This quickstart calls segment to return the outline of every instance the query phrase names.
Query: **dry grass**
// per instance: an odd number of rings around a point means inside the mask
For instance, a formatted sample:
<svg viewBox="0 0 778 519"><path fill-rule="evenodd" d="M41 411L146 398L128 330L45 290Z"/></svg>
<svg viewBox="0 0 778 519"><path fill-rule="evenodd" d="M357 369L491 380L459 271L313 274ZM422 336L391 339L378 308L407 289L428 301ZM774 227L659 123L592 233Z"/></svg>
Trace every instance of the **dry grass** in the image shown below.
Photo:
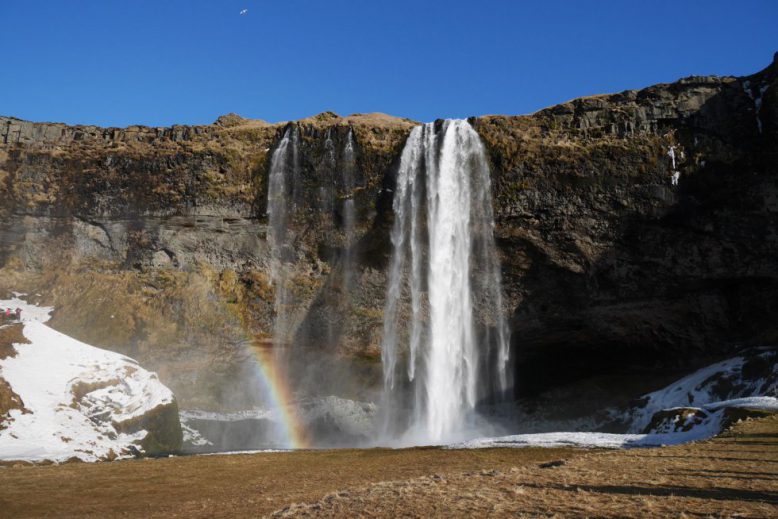
<svg viewBox="0 0 778 519"><path fill-rule="evenodd" d="M547 517L778 517L778 415L767 419L739 424L733 433L710 441L668 448L594 453L571 460L558 467L523 466L504 471L497 470L436 476L370 485L357 490L333 493L314 503L289 506L276 514L283 517L316 516L336 517L351 516L387 517Z"/></svg>
<svg viewBox="0 0 778 519"><path fill-rule="evenodd" d="M28 412L25 408L22 400L17 394L13 392L9 384L0 376L0 431L6 427L7 414L10 410L15 409L21 410L23 412Z"/></svg>
<svg viewBox="0 0 778 519"><path fill-rule="evenodd" d="M225 456L194 457L76 465L0 468L0 516L19 517L121 516L136 517L256 517L280 510L279 514L296 516L447 517L557 516L562 517L775 517L778 513L778 417L738 424L732 434L711 441L669 448L608 452L565 449L512 449L469 451L446 451L435 449L381 450L345 450ZM564 463L542 468L549 461L563 459Z"/></svg>
<svg viewBox="0 0 778 519"><path fill-rule="evenodd" d="M343 117L333 112L324 112L297 121L301 124L317 126L342 125L363 126L373 129L378 128L383 130L390 129L403 129L408 130L419 123L408 119L377 112L373 113L356 113Z"/></svg>
<svg viewBox="0 0 778 519"><path fill-rule="evenodd" d="M139 460L93 464L74 463L57 466L21 466L0 468L0 517L176 517L252 517L268 514L291 503L315 500L335 490L384 481L415 478L425 474L473 471L488 467L507 470L514 466L533 465L564 457L580 455L581 451L555 449L547 450L515 450L445 451L437 449L412 449L403 450L365 449L222 456L208 456Z"/></svg>
<svg viewBox="0 0 778 519"><path fill-rule="evenodd" d="M15 356L16 352L12 344L29 344L29 341L23 336L23 325L19 323L0 326L0 360Z"/></svg>
<svg viewBox="0 0 778 519"><path fill-rule="evenodd" d="M15 344L28 344L29 342L23 335L23 324L12 324L0 327L0 360L15 356L16 352L13 346ZM0 375L0 430L4 429L4 423L8 412L13 409L20 409L25 412L24 404L19 396L13 392L9 384Z"/></svg>

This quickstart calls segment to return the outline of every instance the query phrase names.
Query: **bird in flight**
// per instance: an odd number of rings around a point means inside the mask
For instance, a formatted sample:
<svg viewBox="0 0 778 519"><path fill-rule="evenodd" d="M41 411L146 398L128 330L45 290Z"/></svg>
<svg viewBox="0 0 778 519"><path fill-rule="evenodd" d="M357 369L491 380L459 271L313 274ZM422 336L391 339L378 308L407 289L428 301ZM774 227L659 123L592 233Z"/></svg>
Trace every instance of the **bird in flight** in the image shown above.
<svg viewBox="0 0 778 519"><path fill-rule="evenodd" d="M240 15L246 15L248 13L248 9L243 9L240 11Z"/></svg>

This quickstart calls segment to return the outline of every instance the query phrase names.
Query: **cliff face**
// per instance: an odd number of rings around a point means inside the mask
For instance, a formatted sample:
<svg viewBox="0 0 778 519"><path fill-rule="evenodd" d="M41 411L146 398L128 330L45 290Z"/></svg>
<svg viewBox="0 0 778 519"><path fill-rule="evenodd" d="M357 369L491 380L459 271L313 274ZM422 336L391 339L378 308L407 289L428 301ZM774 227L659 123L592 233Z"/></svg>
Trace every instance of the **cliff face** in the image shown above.
<svg viewBox="0 0 778 519"><path fill-rule="evenodd" d="M514 341L519 363L518 383L524 391L535 391L578 378L621 371L629 377L663 366L686 368L703 358L746 345L776 344L778 333L773 317L778 307L776 226L778 222L778 118L778 63L749 78L695 77L634 92L580 99L541 111L530 118L480 117L475 125L490 149L494 166L497 234L502 248L506 285L512 299ZM679 185L671 185L671 170L680 171Z"/></svg>
<svg viewBox="0 0 778 519"><path fill-rule="evenodd" d="M356 239L368 236L384 199L382 186L414 122L376 114L341 117L327 113L305 120L277 126L227 115L208 127L106 129L30 123L8 118L0 119L0 164L0 290L39 293L57 308L52 325L79 338L138 358L172 385L184 405L214 407L228 401L238 407L251 404L253 396L243 383L254 371L246 359L268 345L274 314L274 288L270 285L267 216L268 171L273 148L290 125L300 130L300 175L289 230L294 234L292 287L297 304L292 317L306 332L300 338L305 350L314 350L319 364L365 374L348 392L371 385L376 367L376 328L380 334L384 281L380 257L365 253L363 275L352 298L342 298L342 272L336 268L345 245L342 198L354 198ZM337 162L350 131L356 146L356 174L346 194ZM369 237L355 248L388 249L389 245ZM350 314L351 319L337 319L339 313Z"/></svg>
<svg viewBox="0 0 778 519"><path fill-rule="evenodd" d="M272 331L274 287L270 286L266 207L270 154L290 124L300 131L300 180L290 226L295 243L287 260L294 266L290 282L297 304L291 316L298 328L296 361L308 368L308 386L358 397L378 383L381 332L395 165L413 122L376 114L341 117L327 113L306 120L274 125L227 115L213 125L196 127L102 129L0 119L0 290L30 290L58 308L51 325L82 340L134 356L174 389L183 407L249 406L252 396L241 389L247 355L267 345ZM492 166L495 218L520 392L527 394L555 388L574 380L621 373L628 376L670 366L687 367L746 344L778 344L778 329L771 318L778 306L778 216L778 65L747 78L695 77L638 91L579 99L523 117L491 116L470 119L489 151ZM351 132L355 144L356 172L353 185L342 181L342 152ZM355 206L354 246L347 251L342 200L353 196ZM353 264L353 280L343 271L346 255ZM679 186L670 185L673 168L680 172Z"/></svg>

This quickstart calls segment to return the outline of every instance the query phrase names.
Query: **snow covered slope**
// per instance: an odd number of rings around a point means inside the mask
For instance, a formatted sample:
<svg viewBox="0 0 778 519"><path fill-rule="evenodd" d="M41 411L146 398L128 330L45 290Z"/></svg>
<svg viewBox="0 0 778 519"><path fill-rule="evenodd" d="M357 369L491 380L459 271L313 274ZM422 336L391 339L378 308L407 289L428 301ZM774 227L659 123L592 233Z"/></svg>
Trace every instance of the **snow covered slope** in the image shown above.
<svg viewBox="0 0 778 519"><path fill-rule="evenodd" d="M748 408L747 400L738 399L757 397L778 397L778 350L754 350L750 354L733 358L708 366L693 373L660 390L645 395L642 399L641 405L628 412L624 419L631 424L628 432L641 433L650 425L655 414L660 411L678 408L719 409L723 406L716 403L730 402L729 407ZM750 407L759 409L763 407L754 399Z"/></svg>
<svg viewBox="0 0 778 519"><path fill-rule="evenodd" d="M130 358L85 344L52 329L44 324L52 309L31 305L17 297L11 300L0 300L0 307L22 308L23 333L30 343L13 345L17 354L0 360L0 376L22 400L24 409L13 409L0 418L0 460L62 461L71 458L92 461L127 457L139 452L152 453L179 449L181 442L181 430L174 394L158 380L156 374L146 371Z"/></svg>
<svg viewBox="0 0 778 519"><path fill-rule="evenodd" d="M661 410L668 413L666 421L661 422L660 426L648 433L640 434L616 434L597 432L559 432L515 435L491 438L482 438L449 446L449 448L544 447L622 448L653 447L678 444L710 438L720 433L727 425L729 417L727 413L729 409L744 409L769 412L778 412L778 399L764 396L737 399L719 402L698 409L678 408ZM700 414L686 414L682 411L695 411Z"/></svg>
<svg viewBox="0 0 778 519"><path fill-rule="evenodd" d="M614 448L651 447L676 444L705 439L715 436L739 419L750 416L778 412L778 351L771 349L751 350L748 354L711 365L687 376L662 389L643 396L639 406L618 415L619 420L630 424L628 434L612 434L597 432L561 432L528 434L483 438L448 446L451 448L538 447L560 447L564 446Z"/></svg>

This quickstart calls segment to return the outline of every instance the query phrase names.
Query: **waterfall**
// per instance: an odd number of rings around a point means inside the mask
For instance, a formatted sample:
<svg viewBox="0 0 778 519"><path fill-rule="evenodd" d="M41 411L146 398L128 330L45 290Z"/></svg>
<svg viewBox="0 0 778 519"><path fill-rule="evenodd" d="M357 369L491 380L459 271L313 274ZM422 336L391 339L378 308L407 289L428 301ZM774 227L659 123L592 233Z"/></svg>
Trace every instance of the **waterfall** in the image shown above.
<svg viewBox="0 0 778 519"><path fill-rule="evenodd" d="M338 174L338 160L335 141L334 143L332 136L333 132L332 126L326 130L325 136L324 147L321 164L319 166L319 172L321 180L318 191L318 209L321 215L326 216L319 223L328 233L332 232L334 227L334 222L331 216L334 212L335 208L335 187Z"/></svg>
<svg viewBox="0 0 778 519"><path fill-rule="evenodd" d="M292 425L296 423L294 410L288 408L290 403L287 398L279 398L280 395L288 396L277 388L283 387L288 376L289 350L294 327L290 318L294 303L294 299L288 287L288 281L291 274L291 262L294 258L293 241L294 236L290 230L290 224L299 201L300 172L299 127L289 125L272 153L269 173L267 206L268 226L267 236L270 254L269 263L269 281L274 291L274 318L272 332L272 350L261 349L254 352L260 367L258 371L265 405L274 411L275 417L265 434L264 440L271 445L296 446L299 442L300 431Z"/></svg>
<svg viewBox="0 0 778 519"><path fill-rule="evenodd" d="M355 145L353 132L350 128L347 136L347 140L343 150L343 183L344 193L343 216L343 223L347 246L352 245L355 222L354 190L356 186L355 171L356 166L355 153Z"/></svg>
<svg viewBox="0 0 778 519"><path fill-rule="evenodd" d="M340 144L340 152L338 152L338 132L329 127L325 134L321 168L324 172L324 181L319 188L319 209L322 215L329 217L322 220L321 224L327 227L327 231L331 232L337 227L338 213L340 217L340 224L339 228L342 232L344 249L348 248L352 243L356 214L354 199L354 191L356 187L356 168L355 141L352 127L348 128L344 143Z"/></svg>
<svg viewBox="0 0 778 519"><path fill-rule="evenodd" d="M413 129L402 152L393 200L394 222L390 237L393 247L385 307L382 352L384 376L384 426L387 434L396 435L398 424L419 443L436 443L459 437L468 424L479 401L490 396L506 394L511 384L507 366L509 356L507 327L503 317L500 273L493 233L490 175L483 145L474 129L465 120L447 120L438 129L433 122Z"/></svg>
<svg viewBox="0 0 778 519"><path fill-rule="evenodd" d="M356 215L356 211L354 199L354 193L356 186L356 169L355 146L353 130L349 128L346 143L343 149L342 160L342 167L343 201L342 214L344 238L344 271L345 285L347 289L351 286L353 270L353 250L355 234Z"/></svg>
<svg viewBox="0 0 778 519"><path fill-rule="evenodd" d="M273 342L275 351L282 351L289 342L291 332L289 318L290 293L287 288L288 268L285 261L292 252L288 229L289 219L295 208L298 194L296 188L299 184L300 165L299 152L299 127L289 126L272 154L269 177L267 213L269 222L268 238L270 247L270 282L274 289L275 295L274 303L275 315L273 334Z"/></svg>

